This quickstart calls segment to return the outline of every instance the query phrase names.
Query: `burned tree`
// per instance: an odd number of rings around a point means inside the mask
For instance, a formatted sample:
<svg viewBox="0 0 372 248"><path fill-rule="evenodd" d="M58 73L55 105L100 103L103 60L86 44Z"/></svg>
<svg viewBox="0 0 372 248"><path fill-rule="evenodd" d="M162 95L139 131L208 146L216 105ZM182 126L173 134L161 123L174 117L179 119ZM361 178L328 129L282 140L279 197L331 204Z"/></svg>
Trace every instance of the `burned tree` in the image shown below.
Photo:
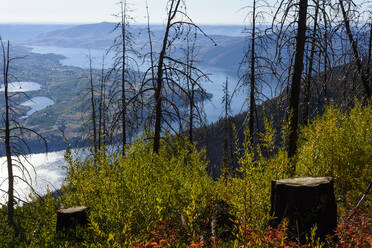
<svg viewBox="0 0 372 248"><path fill-rule="evenodd" d="M197 31L194 27L191 34L186 36L186 46L184 50L185 56L185 60L184 71L186 72L184 77L185 87L184 85L186 97L185 102L187 106L188 110L187 122L188 124L188 136L191 143L193 142L193 136L194 126L197 122L201 125L205 123L205 114L203 111L203 104L207 97L207 93L201 85L201 81L209 81L209 79L206 75L195 70L193 68L197 62L198 49L196 45L197 37Z"/></svg>
<svg viewBox="0 0 372 248"><path fill-rule="evenodd" d="M351 1L339 0L339 7L340 7L343 19L344 26L351 46L357 69L359 75L360 75L363 87L364 87L365 94L368 99L371 95L371 89L368 80L367 76L364 72L363 68L362 67L362 59L361 59L359 50L355 39L354 38L352 30L351 31L349 16L344 3L345 2L349 5L353 4L353 2Z"/></svg>
<svg viewBox="0 0 372 248"><path fill-rule="evenodd" d="M10 52L10 44L9 40L5 45L0 36L0 40L2 51L2 71L1 76L4 87L4 97L5 107L0 112L3 121L0 124L0 140L4 140L4 146L0 144L0 151L4 150L5 152L8 175L7 179L8 183L8 191L6 192L8 197L7 206L7 210L8 214L7 219L8 224L15 232L17 235L18 228L15 222L15 217L14 208L17 203L15 193L16 193L14 185L16 181L22 181L32 188L30 183L32 180L30 172L25 163L33 167L27 159L27 154L32 152L25 139L25 133L31 133L31 137L41 139L45 146L47 152L47 145L46 140L35 131L26 127L21 123L20 112L15 106L16 101L11 100L20 94L27 96L24 92L13 92L9 89L10 79L13 76L10 72L10 67L11 63L15 58L11 57ZM21 176L15 174L15 170L18 170L21 174Z"/></svg>
<svg viewBox="0 0 372 248"><path fill-rule="evenodd" d="M308 6L308 0L299 0L298 3L291 1L281 1L273 20L272 29L276 28L275 23L279 17L280 21L277 42L277 46L279 50L284 46L280 42L286 43L291 42L295 43L295 48L293 66L291 59L286 73L288 77L291 76L291 80L290 87L288 87L289 92L288 107L289 127L288 150L288 157L293 158L297 149L298 129L298 124L299 106L301 83L303 70L305 49L307 12ZM295 31L296 35L294 40L288 38L288 32ZM294 175L295 169L295 163L292 161L290 172ZM289 21L289 17L292 13L295 19L289 24L284 24ZM297 23L296 27L293 26Z"/></svg>
<svg viewBox="0 0 372 248"><path fill-rule="evenodd" d="M11 108L9 102L9 94L8 90L9 82L8 83L9 75L9 67L11 59L10 58L10 44L8 40L6 48L2 40L1 41L3 56L3 82L4 86L5 108L5 134L4 138L5 142L5 149L7 161L8 177L8 202L7 206L8 210L8 223L13 229L15 228L14 219L14 202L15 204L14 195L14 180L12 158L12 150L10 138L11 136L11 129L10 125L11 119L10 114Z"/></svg>
<svg viewBox="0 0 372 248"><path fill-rule="evenodd" d="M228 79L226 79L225 84L223 89L224 93L223 100L222 98L222 102L224 105L224 133L223 152L222 173L222 175L227 176L231 171L233 165L232 164L232 131L230 113L231 109L230 108L232 97L229 93Z"/></svg>
<svg viewBox="0 0 372 248"><path fill-rule="evenodd" d="M182 86L178 81L184 77L189 78L184 70L185 63L173 55L176 49L175 43L183 37L187 36L192 28L196 28L200 32L205 35L201 29L190 19L186 12L185 1L177 0L169 0L167 3L167 19L159 53L156 60L154 58L150 67L145 73L143 87L154 91L154 111L155 119L153 152L158 153L160 146L160 140L163 122L165 122L170 129L174 130L171 122L176 120L180 121L181 117L179 109L175 101L180 98L181 94L185 92ZM203 74L202 71L194 66L190 66L191 70ZM162 108L165 103L168 108ZM155 56L152 52L149 56ZM148 86L149 83L153 83L153 85ZM150 40L150 47L153 47ZM152 76L147 76L150 72Z"/></svg>
<svg viewBox="0 0 372 248"><path fill-rule="evenodd" d="M135 91L137 87L136 72L133 68L138 68L136 57L139 56L134 47L135 44L130 29L130 22L134 20L129 14L130 11L129 4L126 0L122 0L119 2L120 8L120 12L115 16L120 19L115 28L114 31L119 31L119 34L114 41L113 46L109 49L115 51L115 56L113 70L121 75L116 79L118 84L118 90L113 95L119 94L120 97L113 96L113 100L118 107L119 111L114 114L113 128L121 127L121 139L122 153L124 156L128 142L129 129L128 124L137 122L134 108L134 103L137 95ZM129 118L129 114L134 114L135 117ZM135 125L130 128L134 131ZM129 108L130 104L133 108Z"/></svg>
<svg viewBox="0 0 372 248"><path fill-rule="evenodd" d="M305 78L304 83L304 101L303 106L304 104L303 111L303 122L305 122L308 120L309 112L309 108L311 93L311 87L313 70L315 53L316 47L317 34L319 10L320 9L319 4L319 0L315 0L315 10L313 26L312 32L310 36L311 41L310 56L308 60L308 67Z"/></svg>
<svg viewBox="0 0 372 248"><path fill-rule="evenodd" d="M90 55L89 56L89 89L90 93L91 111L91 119L93 127L93 145L94 153L97 153L97 128L96 109L95 93L94 84L93 72L92 63L92 59Z"/></svg>
<svg viewBox="0 0 372 248"><path fill-rule="evenodd" d="M253 143L256 128L255 128L257 120L257 114L256 105L262 96L265 97L265 94L262 89L265 87L271 88L271 85L267 84L269 75L268 71L270 63L270 56L266 50L267 50L269 46L268 44L269 40L264 29L258 24L264 22L267 14L266 11L269 7L265 1L258 0L254 0L252 6L245 7L249 12L246 17L249 21L249 25L242 31L248 35L247 49L245 52L239 67L239 71L241 74L237 89L241 88L243 86L248 86L249 96L246 98L249 99L249 108L247 116L248 118L248 125L251 141Z"/></svg>
<svg viewBox="0 0 372 248"><path fill-rule="evenodd" d="M300 91L301 79L303 68L303 63L305 40L306 28L307 6L307 0L299 0L299 8L298 25L296 41L295 59L294 63L293 74L290 96L289 100L290 122L290 127L288 145L288 157L293 158L295 154L297 148L298 130L298 112ZM291 173L294 174L295 170L294 163L292 163Z"/></svg>
<svg viewBox="0 0 372 248"><path fill-rule="evenodd" d="M253 141L254 129L254 123L255 101L255 65L256 61L255 52L256 24L256 0L253 1L253 5L252 12L253 10L252 19L252 23L251 44L251 63L250 68L251 66L250 79L250 97L249 118L249 125L248 123L250 133L252 140L250 141Z"/></svg>

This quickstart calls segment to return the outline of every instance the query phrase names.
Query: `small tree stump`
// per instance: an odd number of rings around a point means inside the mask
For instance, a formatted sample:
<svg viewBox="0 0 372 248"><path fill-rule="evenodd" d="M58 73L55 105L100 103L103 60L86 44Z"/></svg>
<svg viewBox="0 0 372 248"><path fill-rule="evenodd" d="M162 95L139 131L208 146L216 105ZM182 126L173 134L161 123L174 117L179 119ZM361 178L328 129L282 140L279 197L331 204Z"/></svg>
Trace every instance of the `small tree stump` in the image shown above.
<svg viewBox="0 0 372 248"><path fill-rule="evenodd" d="M271 204L271 209L270 214L276 218L269 223L273 227L277 227L285 217L289 220L289 224L287 232L289 239L296 240L301 243L306 242L306 235L310 236L311 228L315 225L317 226L316 237L319 237L323 240L327 234L334 234L337 224L337 209L333 186L333 179L330 177L302 177L298 178L292 178L272 181Z"/></svg>
<svg viewBox="0 0 372 248"><path fill-rule="evenodd" d="M57 222L56 231L58 232L72 229L75 230L78 225L83 226L87 225L88 221L88 215L87 213L88 207L82 206L78 207L70 208L66 209L62 209L58 210L57 215Z"/></svg>

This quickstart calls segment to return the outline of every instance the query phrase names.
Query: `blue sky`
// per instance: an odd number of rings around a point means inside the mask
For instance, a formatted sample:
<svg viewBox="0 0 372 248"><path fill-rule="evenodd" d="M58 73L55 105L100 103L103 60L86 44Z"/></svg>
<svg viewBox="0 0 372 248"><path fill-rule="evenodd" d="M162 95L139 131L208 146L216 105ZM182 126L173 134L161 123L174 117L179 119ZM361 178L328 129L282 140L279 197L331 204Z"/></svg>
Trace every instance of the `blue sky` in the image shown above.
<svg viewBox="0 0 372 248"><path fill-rule="evenodd" d="M90 23L106 21L116 21L112 14L118 11L117 0L1 0L0 17L0 22L43 23ZM196 23L217 24L242 24L245 14L241 9L252 1L247 0L187 0L188 13ZM167 0L148 0L150 8L151 21L155 23L163 23L165 19L165 8ZM132 5L133 12L132 14L135 18L137 23L145 23L145 0L128 0Z"/></svg>

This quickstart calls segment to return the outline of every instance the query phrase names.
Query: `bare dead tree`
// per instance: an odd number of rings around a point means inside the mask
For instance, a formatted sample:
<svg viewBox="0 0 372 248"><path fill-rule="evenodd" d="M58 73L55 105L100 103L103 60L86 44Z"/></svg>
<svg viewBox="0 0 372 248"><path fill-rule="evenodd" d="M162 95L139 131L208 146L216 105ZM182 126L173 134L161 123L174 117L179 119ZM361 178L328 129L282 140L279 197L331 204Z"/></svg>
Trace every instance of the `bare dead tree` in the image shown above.
<svg viewBox="0 0 372 248"><path fill-rule="evenodd" d="M368 51L367 68L367 77L368 75L370 85L372 85L372 77L371 73L372 59L372 17L369 24L369 31L370 29L369 36Z"/></svg>
<svg viewBox="0 0 372 248"><path fill-rule="evenodd" d="M254 131L254 122L255 104L256 106L255 99L255 65L256 61L255 55L256 50L255 52L256 24L256 0L253 0L253 4L252 13L253 11L252 18L252 23L251 44L251 60L250 87L250 97L249 118L249 122L248 126L250 131L251 143L253 141Z"/></svg>
<svg viewBox="0 0 372 248"><path fill-rule="evenodd" d="M198 49L196 45L197 37L197 30L194 28L190 34L185 37L186 42L186 46L184 49L185 58L185 62L184 71L186 72L183 80L185 81L185 92L186 96L185 103L187 109L188 107L188 115L187 117L189 142L193 142L194 125L198 123L199 125L203 125L206 119L205 114L203 110L203 104L207 97L207 93L203 87L201 86L201 82L205 81L206 82L210 80L205 74L201 74L197 71L192 69L198 61L197 59L198 53Z"/></svg>
<svg viewBox="0 0 372 248"><path fill-rule="evenodd" d="M323 76L323 94L322 94L324 99L326 99L327 95L327 89L328 75L328 71L329 65L328 67L329 61L329 44L332 44L332 39L330 35L328 30L331 23L329 20L329 16L327 15L326 8L326 1L323 1L323 5L322 3L323 9L322 13L323 15L323 19L324 25L323 29L324 35L323 55Z"/></svg>
<svg viewBox="0 0 372 248"><path fill-rule="evenodd" d="M317 35L318 22L319 8L319 0L314 0L315 6L315 13L314 17L313 28L311 36L308 38L312 40L311 41L310 56L308 62L308 69L305 77L304 84L304 96L303 111L303 115L302 119L305 123L308 119L309 113L309 108L311 93L311 87L313 70L315 51L316 47Z"/></svg>
<svg viewBox="0 0 372 248"><path fill-rule="evenodd" d="M156 113L155 116L156 116L154 136L154 145L153 149L155 153L159 153L160 143L161 124L162 116L162 98L161 94L163 89L163 83L164 63L164 59L166 55L166 50L168 46L169 33L172 26L172 22L176 16L180 5L181 1L170 0L170 6L168 12L168 16L167 23L162 46L159 56L158 60L157 71L156 85L155 92L154 96L156 105L155 109Z"/></svg>
<svg viewBox="0 0 372 248"><path fill-rule="evenodd" d="M307 0L299 0L299 8L298 25L296 41L295 60L294 62L293 75L291 87L291 91L289 100L290 120L290 126L288 144L288 157L293 158L296 152L297 147L298 131L298 112L300 91L301 79L303 68L303 63L304 51L306 36L306 29L307 7ZM295 163L292 163L291 173L294 174L295 172Z"/></svg>
<svg viewBox="0 0 372 248"><path fill-rule="evenodd" d="M97 130L98 138L98 143L97 145L99 150L106 146L108 141L112 139L108 138L110 137L109 130L106 128L109 121L109 117L111 117L110 112L111 112L110 105L110 94L107 94L108 82L110 79L111 75L110 71L107 72L105 68L105 58L103 55L102 61L102 65L100 79L99 99L98 102L98 132ZM111 140L110 143L112 143Z"/></svg>
<svg viewBox="0 0 372 248"><path fill-rule="evenodd" d="M275 87L275 95L278 95L277 114L285 111L288 113L287 105L290 93L290 86L292 78L291 78L295 56L295 47L296 43L295 36L296 24L298 13L298 5L291 0L287 1L280 1L278 5L272 19L271 27L265 31L273 44L275 50L273 58L273 63L271 63L271 70L277 85ZM280 113L277 117L281 118Z"/></svg>
<svg viewBox="0 0 372 248"><path fill-rule="evenodd" d="M87 59L88 66L87 73L88 74L79 79L87 86L84 89L84 94L81 103L83 115L81 117L84 125L83 126L86 136L83 140L89 140L89 145L92 149L92 155L96 153L108 144L113 144L113 136L111 120L113 118L111 106L113 105L113 88L112 71L105 69L105 55L103 55L102 60L101 69L94 68L98 63L94 63L96 58L92 57L89 52Z"/></svg>
<svg viewBox="0 0 372 248"><path fill-rule="evenodd" d="M260 23L264 23L268 15L267 10L271 8L266 1L260 0L254 0L252 6L248 6L243 9L248 9L248 13L246 19L249 19L249 23L243 32L248 34L247 49L240 64L238 71L242 73L238 85L235 89L239 89L243 86L248 86L249 90L249 109L247 117L248 121L248 126L250 134L251 142L253 142L255 133L255 122L257 122L255 116L257 115L256 104L260 99L260 97L267 97L263 91L265 87L271 89L272 85L268 81L269 71L271 63L270 52L266 50L270 50L269 45L270 40L266 33L264 28L259 26Z"/></svg>
<svg viewBox="0 0 372 248"><path fill-rule="evenodd" d="M295 162L293 159L297 148L298 130L298 125L299 105L301 85L302 76L304 64L305 46L307 26L306 25L307 18L308 0L302 0L296 1L290 0L284 0L279 2L276 8L270 30L275 38L275 52L273 68L273 74L277 77L279 85L288 84L279 87L285 91L280 95L285 96L284 100L281 100L279 106L283 103L288 103L287 117L289 121L289 136L287 146L288 157L291 158L290 173L294 175L295 169ZM287 52L288 60L282 53Z"/></svg>
<svg viewBox="0 0 372 248"><path fill-rule="evenodd" d="M186 93L183 87L179 84L179 80L186 76L187 78L187 73L183 70L185 63L173 56L175 48L175 43L190 33L191 28L195 28L204 35L206 34L195 24L192 21L186 13L186 8L185 1L179 0L169 0L167 3L167 19L165 27L165 31L162 39L160 51L155 62L154 58L153 63L145 73L143 82L143 87L146 87L154 91L154 113L155 117L154 134L154 139L153 152L158 153L160 146L161 131L163 122L167 124L168 128L175 131L171 122L177 119L181 121L182 117L179 109L176 103L177 99L182 98L182 93ZM203 72L194 66L191 67L191 69L201 74L205 74ZM147 77L150 72L154 77ZM149 87L147 87L149 82L154 83ZM167 108L163 108L163 104L167 106ZM164 118L165 114L169 118ZM151 49L153 48L151 43L150 45ZM194 81L194 79L189 79Z"/></svg>
<svg viewBox="0 0 372 248"><path fill-rule="evenodd" d="M363 85L366 97L369 98L371 95L371 89L366 75L363 70L362 62L358 48L356 41L354 38L352 30L351 30L349 17L344 5L345 1L348 5L354 4L353 1L349 0L347 1L343 0L339 0L338 2L342 13L344 26L350 43L358 72L361 78L362 84Z"/></svg>
<svg viewBox="0 0 372 248"><path fill-rule="evenodd" d="M226 175L230 172L232 165L232 142L231 125L231 121L230 114L231 110L230 108L232 97L229 93L228 79L226 77L226 79L223 90L224 91L224 95L222 101L224 105L224 134L223 153L222 174Z"/></svg>
<svg viewBox="0 0 372 248"><path fill-rule="evenodd" d="M93 74L92 62L92 58L90 54L89 57L89 86L90 96L91 116L91 120L93 127L93 145L94 153L97 153L97 128L96 109L95 91Z"/></svg>
<svg viewBox="0 0 372 248"><path fill-rule="evenodd" d="M126 101L125 77L126 67L126 38L127 40L126 33L126 21L127 15L126 17L127 10L126 1L120 1L121 10L120 12L121 16L121 20L120 24L121 28L122 56L122 72L121 85L122 97L121 95L122 113L122 142L123 156L125 155L126 145L126 114L127 110Z"/></svg>
<svg viewBox="0 0 372 248"><path fill-rule="evenodd" d="M360 29L361 34L359 38L359 42L358 42L363 63L364 72L367 79L369 83L370 87L372 87L371 63L372 63L372 10L370 9L366 11L362 11L361 16L362 21L366 21L365 22Z"/></svg>
<svg viewBox="0 0 372 248"><path fill-rule="evenodd" d="M293 42L295 44L295 48L293 66L293 72L292 69L292 60L291 58L285 74L292 77L290 87L288 87L289 91L289 123L290 121L288 144L288 157L293 158L297 149L298 129L299 101L304 60L306 35L307 26L306 25L307 18L308 0L300 0L297 2L291 1L281 1L274 16L271 28L275 31L277 28L276 49L276 56L280 61L282 48ZM294 174L295 170L295 163L292 161L291 166L290 173ZM294 40L290 35L291 31L297 32ZM289 19L293 13L293 22ZM279 19L279 26L275 25Z"/></svg>
<svg viewBox="0 0 372 248"><path fill-rule="evenodd" d="M367 68L367 75L369 78L371 86L372 84L372 76L370 72L372 59L372 22L370 22L369 25L369 31L370 29L369 36L368 51Z"/></svg>
<svg viewBox="0 0 372 248"><path fill-rule="evenodd" d="M123 156L125 155L128 142L129 130L135 130L137 121L134 111L138 111L135 108L135 102L138 95L136 92L137 88L136 71L138 71L137 58L138 54L134 47L135 43L133 38L132 33L129 29L133 19L130 15L131 10L128 1L124 0L120 0L118 4L120 5L120 10L116 17L120 19L115 28L114 31L118 30L120 33L116 38L113 45L110 49L116 52L113 70L120 73L119 82L119 86L120 98L118 99L114 96L113 100L118 100L117 105L118 105L119 109L114 116L113 127L120 126L121 128L121 143ZM130 119L129 115L133 115ZM133 126L129 127L130 123Z"/></svg>
<svg viewBox="0 0 372 248"><path fill-rule="evenodd" d="M193 65L194 54L195 46L195 41L190 48L189 40L189 37L187 37L187 41L186 62L186 67L185 69L187 73L186 81L187 83L187 87L189 98L189 140L192 144L193 140L193 130L194 114L195 94L195 84L190 81L190 79L192 76L192 72L191 68Z"/></svg>
<svg viewBox="0 0 372 248"><path fill-rule="evenodd" d="M8 175L8 205L7 203L8 211L8 222L9 226L15 229L14 218L14 180L12 160L12 154L10 138L11 137L10 116L9 94L8 91L9 81L8 83L9 73L9 65L11 60L10 57L10 44L8 40L6 49L1 39L2 50L3 54L3 74L4 86L5 108L5 145L7 161Z"/></svg>
<svg viewBox="0 0 372 248"><path fill-rule="evenodd" d="M30 133L32 137L39 138L44 143L47 153L47 143L45 139L34 130L26 127L22 124L18 118L19 116L19 111L12 105L15 104L11 99L19 94L23 94L27 96L24 92L18 92L12 93L9 89L9 81L11 76L10 71L10 64L15 58L11 57L10 52L10 43L8 40L6 45L0 37L0 41L2 50L2 76L4 88L4 94L5 108L0 111L4 121L0 123L0 140L4 140L5 151L8 174L8 189L7 193L8 197L7 208L8 213L7 220L8 224L15 232L17 235L18 228L15 223L14 216L15 218L14 209L15 205L17 204L16 199L20 199L15 196L16 190L15 192L14 184L16 180L22 181L34 191L31 184L32 178L29 170L26 166L27 163L32 167L35 173L34 168L27 158L27 154L32 152L25 139L25 134ZM19 176L14 173L14 169L18 170L22 174Z"/></svg>

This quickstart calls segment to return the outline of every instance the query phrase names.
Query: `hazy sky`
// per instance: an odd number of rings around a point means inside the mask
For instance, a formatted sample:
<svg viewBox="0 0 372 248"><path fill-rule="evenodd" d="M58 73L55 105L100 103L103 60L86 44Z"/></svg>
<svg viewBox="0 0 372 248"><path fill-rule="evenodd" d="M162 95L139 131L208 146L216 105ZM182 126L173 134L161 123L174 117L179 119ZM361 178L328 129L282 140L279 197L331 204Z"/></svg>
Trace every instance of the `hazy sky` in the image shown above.
<svg viewBox="0 0 372 248"><path fill-rule="evenodd" d="M116 21L112 14L118 11L117 0L1 0L0 17L0 23L9 22L36 23L89 23L107 21ZM188 13L196 23L237 24L242 24L245 13L240 9L251 2L247 0L187 0ZM150 11L150 17L152 22L163 23L165 19L165 8L167 0L148 0ZM145 6L145 0L127 0L132 3L133 15L138 23L144 23L146 11Z"/></svg>

